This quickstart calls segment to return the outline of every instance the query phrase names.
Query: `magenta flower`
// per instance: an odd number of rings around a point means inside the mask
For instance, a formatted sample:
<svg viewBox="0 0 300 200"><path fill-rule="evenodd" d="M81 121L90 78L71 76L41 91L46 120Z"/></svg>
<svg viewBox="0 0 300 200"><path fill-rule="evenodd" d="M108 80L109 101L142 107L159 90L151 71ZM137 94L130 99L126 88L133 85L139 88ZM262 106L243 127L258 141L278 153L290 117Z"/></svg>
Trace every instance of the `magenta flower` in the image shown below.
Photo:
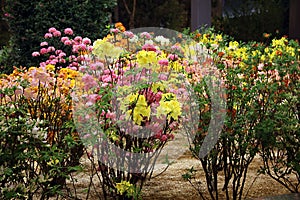
<svg viewBox="0 0 300 200"><path fill-rule="evenodd" d="M63 51L61 50L56 50L55 53L57 55L58 55Z"/></svg>
<svg viewBox="0 0 300 200"><path fill-rule="evenodd" d="M32 55L33 57L37 57L41 55L40 54L39 52L33 52Z"/></svg>
<svg viewBox="0 0 300 200"><path fill-rule="evenodd" d="M84 59L86 58L82 55L79 55L77 58L77 60L78 62L86 60Z"/></svg>
<svg viewBox="0 0 300 200"><path fill-rule="evenodd" d="M61 58L66 56L66 53L62 52L60 53L59 53L58 57Z"/></svg>
<svg viewBox="0 0 300 200"><path fill-rule="evenodd" d="M66 60L62 58L59 58L59 63L66 63Z"/></svg>
<svg viewBox="0 0 300 200"><path fill-rule="evenodd" d="M168 59L162 59L157 62L162 66L168 66L169 62Z"/></svg>
<svg viewBox="0 0 300 200"><path fill-rule="evenodd" d="M168 78L169 77L165 74L159 74L158 78L161 80L167 80Z"/></svg>
<svg viewBox="0 0 300 200"><path fill-rule="evenodd" d="M92 63L90 66L90 69L93 70L102 69L104 66L105 65L101 62L94 62L96 63Z"/></svg>
<svg viewBox="0 0 300 200"><path fill-rule="evenodd" d="M47 67L45 66L47 65L46 62L41 62L40 65L41 68Z"/></svg>
<svg viewBox="0 0 300 200"><path fill-rule="evenodd" d="M93 48L92 46L88 46L87 50L90 52L92 52Z"/></svg>
<svg viewBox="0 0 300 200"><path fill-rule="evenodd" d="M79 45L73 45L72 52L74 53L78 53L80 48Z"/></svg>
<svg viewBox="0 0 300 200"><path fill-rule="evenodd" d="M52 60L56 58L56 56L54 55L50 55L49 58L49 60Z"/></svg>
<svg viewBox="0 0 300 200"><path fill-rule="evenodd" d="M168 136L166 135L162 135L160 139L163 143L164 142L168 140Z"/></svg>
<svg viewBox="0 0 300 200"><path fill-rule="evenodd" d="M143 51L144 50L149 51L156 51L156 49L154 45L148 43L142 46Z"/></svg>
<svg viewBox="0 0 300 200"><path fill-rule="evenodd" d="M72 61L77 61L77 59L75 55L71 55L70 57L69 55L69 60Z"/></svg>
<svg viewBox="0 0 300 200"><path fill-rule="evenodd" d="M80 44L78 45L79 49L79 50L84 51L86 50L86 45L84 44Z"/></svg>
<svg viewBox="0 0 300 200"><path fill-rule="evenodd" d="M43 54L41 55L48 53L48 50L45 48L41 48L40 50L40 54Z"/></svg>
<svg viewBox="0 0 300 200"><path fill-rule="evenodd" d="M111 113L108 109L108 112L106 114L106 118L111 119L115 119L116 118L116 114L112 112Z"/></svg>
<svg viewBox="0 0 300 200"><path fill-rule="evenodd" d="M73 30L70 28L66 28L64 31L65 34L68 35L73 35Z"/></svg>
<svg viewBox="0 0 300 200"><path fill-rule="evenodd" d="M8 13L4 13L4 16L6 17L10 17L12 16Z"/></svg>
<svg viewBox="0 0 300 200"><path fill-rule="evenodd" d="M177 60L178 59L178 55L176 54L170 54L168 55L168 59L169 59L173 61Z"/></svg>
<svg viewBox="0 0 300 200"><path fill-rule="evenodd" d="M53 65L57 65L55 64L59 62L58 61L57 59L52 59L54 60L51 60L49 64Z"/></svg>

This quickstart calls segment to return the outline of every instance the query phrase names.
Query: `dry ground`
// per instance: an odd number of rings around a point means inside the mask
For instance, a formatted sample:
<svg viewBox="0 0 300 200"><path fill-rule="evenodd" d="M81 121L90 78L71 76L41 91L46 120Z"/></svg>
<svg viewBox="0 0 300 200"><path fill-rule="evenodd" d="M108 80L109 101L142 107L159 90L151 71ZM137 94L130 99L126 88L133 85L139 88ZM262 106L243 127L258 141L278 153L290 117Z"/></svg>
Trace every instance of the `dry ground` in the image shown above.
<svg viewBox="0 0 300 200"><path fill-rule="evenodd" d="M198 170L199 179L203 184L203 190L207 197L209 197L204 184L205 179L204 174L201 170L200 162L192 157L187 151L181 156L161 175L146 182L142 191L142 196L144 200L174 200L184 200L201 199L196 190L187 182L182 178L182 174L186 173L186 169L187 169L193 166ZM280 195L289 193L289 191L272 179L264 175L259 175L256 173L261 161L257 157L251 165L249 169L247 180L244 192L245 195L243 199L253 199L263 197ZM81 199L86 199L86 189L90 183L88 175L80 173L75 177L79 180L75 184L78 197ZM93 188L92 188L88 199L100 199ZM96 186L98 191L102 191L98 184L97 186L97 181L95 181ZM89 169L87 160L84 164L86 166L85 171ZM154 176L161 171L158 170ZM222 183L220 181L220 189ZM221 195L221 200L224 199Z"/></svg>

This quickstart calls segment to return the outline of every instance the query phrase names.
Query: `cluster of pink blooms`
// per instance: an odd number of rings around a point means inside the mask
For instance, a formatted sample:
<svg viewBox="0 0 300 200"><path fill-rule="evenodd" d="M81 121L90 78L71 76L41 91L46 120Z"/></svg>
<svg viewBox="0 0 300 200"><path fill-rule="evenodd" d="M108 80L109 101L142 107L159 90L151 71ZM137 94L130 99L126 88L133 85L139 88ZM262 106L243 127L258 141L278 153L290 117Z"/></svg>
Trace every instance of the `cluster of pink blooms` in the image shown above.
<svg viewBox="0 0 300 200"><path fill-rule="evenodd" d="M37 51L32 53L32 56L37 57L43 55L49 58L45 61L40 63L40 67L44 67L49 64L56 66L57 69L64 67L70 68L76 70L78 69L80 63L87 61L88 57L85 54L92 51L91 40L88 38L82 38L81 36L77 36L73 38L69 38L74 34L72 28L66 28L64 31L65 36L62 36L62 33L58 30L52 26L44 36L45 40L57 39L61 45L60 46L69 47L67 52L61 49L55 49L54 45L50 45L50 42L44 41L40 43L41 48L39 52Z"/></svg>

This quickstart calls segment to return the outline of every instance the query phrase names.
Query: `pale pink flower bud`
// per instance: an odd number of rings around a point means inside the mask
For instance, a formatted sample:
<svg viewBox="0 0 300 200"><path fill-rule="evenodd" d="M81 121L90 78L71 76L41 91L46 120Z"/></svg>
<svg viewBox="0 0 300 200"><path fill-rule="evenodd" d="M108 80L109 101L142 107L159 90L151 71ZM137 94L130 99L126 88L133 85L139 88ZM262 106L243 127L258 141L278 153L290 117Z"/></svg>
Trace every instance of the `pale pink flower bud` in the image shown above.
<svg viewBox="0 0 300 200"><path fill-rule="evenodd" d="M69 40L69 38L65 36L66 37L63 37L61 38L61 42L65 43L65 41Z"/></svg>
<svg viewBox="0 0 300 200"><path fill-rule="evenodd" d="M88 38L83 38L82 42L84 43L82 44L89 45L91 44L91 40Z"/></svg>
<svg viewBox="0 0 300 200"><path fill-rule="evenodd" d="M40 46L47 46L48 44L48 42L42 42L41 41Z"/></svg>
<svg viewBox="0 0 300 200"><path fill-rule="evenodd" d="M130 39L134 37L134 34L130 31L126 31L123 33L127 38L131 38Z"/></svg>
<svg viewBox="0 0 300 200"><path fill-rule="evenodd" d="M178 59L178 55L174 54L170 54L168 55L168 59L169 59L173 61L177 60Z"/></svg>
<svg viewBox="0 0 300 200"><path fill-rule="evenodd" d="M76 42L81 43L82 41L82 37L80 36L76 36L74 39Z"/></svg>
<svg viewBox="0 0 300 200"><path fill-rule="evenodd" d="M48 33L53 33L57 31L56 28L52 27L51 28L50 27L48 31L50 32Z"/></svg>
<svg viewBox="0 0 300 200"><path fill-rule="evenodd" d="M72 41L68 39L69 40L64 41L64 45L68 45L66 46L72 45Z"/></svg>
<svg viewBox="0 0 300 200"><path fill-rule="evenodd" d="M140 36L142 38L147 39L151 39L152 35L151 37L150 33L146 32L142 32Z"/></svg>
<svg viewBox="0 0 300 200"><path fill-rule="evenodd" d="M112 28L111 30L110 28L110 32L116 34L120 32L120 30L116 28Z"/></svg>
<svg viewBox="0 0 300 200"><path fill-rule="evenodd" d="M39 52L33 52L32 55L33 57L37 57L41 55L40 54Z"/></svg>
<svg viewBox="0 0 300 200"><path fill-rule="evenodd" d="M48 54L50 52L54 52L55 51L55 47L51 46L47 48Z"/></svg>
<svg viewBox="0 0 300 200"><path fill-rule="evenodd" d="M58 57L61 58L66 56L66 53L62 52L60 53L59 53Z"/></svg>
<svg viewBox="0 0 300 200"><path fill-rule="evenodd" d="M73 30L70 28L66 28L64 31L65 34L68 35L73 35Z"/></svg>
<svg viewBox="0 0 300 200"><path fill-rule="evenodd" d="M54 55L50 55L49 58L51 60L56 58L56 56Z"/></svg>
<svg viewBox="0 0 300 200"><path fill-rule="evenodd" d="M46 33L44 36L44 38L52 38L54 36L50 33Z"/></svg>
<svg viewBox="0 0 300 200"><path fill-rule="evenodd" d="M59 31L55 31L54 33L53 31L53 36L56 37L60 37L61 36L61 32Z"/></svg>

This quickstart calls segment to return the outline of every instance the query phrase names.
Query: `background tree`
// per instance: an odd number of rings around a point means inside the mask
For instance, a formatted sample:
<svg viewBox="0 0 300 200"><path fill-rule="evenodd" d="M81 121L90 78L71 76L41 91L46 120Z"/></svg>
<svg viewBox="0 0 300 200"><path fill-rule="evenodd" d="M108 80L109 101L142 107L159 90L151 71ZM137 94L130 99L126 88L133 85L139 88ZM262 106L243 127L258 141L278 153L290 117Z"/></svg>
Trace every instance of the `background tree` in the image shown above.
<svg viewBox="0 0 300 200"><path fill-rule="evenodd" d="M170 0L166 1L156 0L141 0L137 1L127 0L118 0L118 5L115 13L114 14L114 21L121 21L128 29L143 27L162 27L180 31L190 26L189 21L190 0Z"/></svg>
<svg viewBox="0 0 300 200"><path fill-rule="evenodd" d="M66 28L72 28L75 34L81 36L90 38L92 40L103 37L107 32L106 27L110 22L111 13L116 4L116 0L88 0L84 1L80 0L59 0L55 1L41 0L6 0L3 6L3 10L7 15L6 19L9 26L9 31L11 35L9 45L8 53L4 57L0 55L0 66L3 66L1 72L9 73L13 70L12 66L37 66L40 61L32 58L31 53L39 49L39 44L44 34L51 26L61 31Z"/></svg>
<svg viewBox="0 0 300 200"><path fill-rule="evenodd" d="M223 9L223 13L221 17L217 16L218 15L213 16L212 23L215 28L227 34L233 36L237 40L241 40L245 41L254 40L258 41L263 39L263 33L272 33L272 36L277 36L279 37L288 34L289 20L289 0L245 0L241 1L237 0L226 0Z"/></svg>

